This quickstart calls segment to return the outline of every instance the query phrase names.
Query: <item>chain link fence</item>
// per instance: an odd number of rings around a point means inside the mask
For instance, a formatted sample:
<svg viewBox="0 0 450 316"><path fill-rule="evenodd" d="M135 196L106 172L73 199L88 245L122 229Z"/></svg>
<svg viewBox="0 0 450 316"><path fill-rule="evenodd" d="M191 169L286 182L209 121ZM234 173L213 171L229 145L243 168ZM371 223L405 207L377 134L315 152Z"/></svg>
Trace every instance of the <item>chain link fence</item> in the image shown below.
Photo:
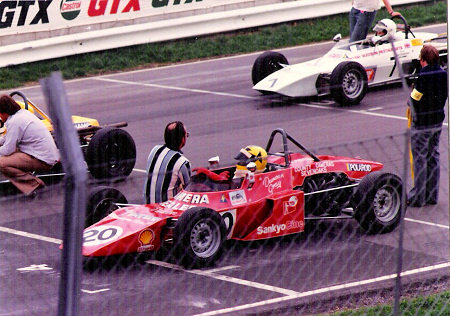
<svg viewBox="0 0 450 316"><path fill-rule="evenodd" d="M361 315L405 315L411 301L399 305L400 299L441 293L448 290L448 133L443 133L440 141L441 161L440 199L438 204L417 208L407 208L403 221L391 231L380 233L367 233L370 226L358 224L347 197L356 189L349 183L340 183L338 177L316 177L313 184L300 186L297 191L305 191L305 217L302 232L279 237L246 241L244 233L226 231L232 237L222 245L223 255L210 266L185 268L179 258L185 255L173 242L177 221L167 221L157 237L154 229L140 228L138 238L142 248L130 252L125 248L106 248L100 257L83 259L83 269L79 274L80 292L60 294L70 280L61 273L64 269L60 247L63 233L67 233L67 226L62 225L65 192L71 188L61 183L51 183L32 198L21 196L10 184L1 198L2 211L0 228L2 260L0 268L2 282L0 315L34 315L55 314L64 297L70 306L79 295L78 315L295 315L311 315L332 313L383 304L388 306L376 312L362 311ZM310 150L323 159L327 156L354 157L383 163L385 171L402 178L405 191L412 186L408 153L405 149L407 134L397 134ZM88 187L91 191L107 185L122 193L126 199L118 202L141 205L145 173L135 169L127 179L100 181L89 174ZM423 309L430 315L446 315L449 310L448 302L424 300L415 307L418 315ZM247 216L248 226L257 232L286 229L281 222L270 226L260 223L255 209L253 216ZM114 224L110 224L107 230L84 233L84 243L89 242L96 233L97 241L110 238ZM167 244L154 254L152 240L164 237ZM118 196L107 195L102 201L112 207ZM331 190L337 180L340 186L351 185L344 190ZM144 222L143 217L136 217L136 222ZM244 211L236 206L235 213ZM231 216L226 224L230 227ZM207 234L200 229L198 234ZM389 182L395 188L395 182Z"/></svg>

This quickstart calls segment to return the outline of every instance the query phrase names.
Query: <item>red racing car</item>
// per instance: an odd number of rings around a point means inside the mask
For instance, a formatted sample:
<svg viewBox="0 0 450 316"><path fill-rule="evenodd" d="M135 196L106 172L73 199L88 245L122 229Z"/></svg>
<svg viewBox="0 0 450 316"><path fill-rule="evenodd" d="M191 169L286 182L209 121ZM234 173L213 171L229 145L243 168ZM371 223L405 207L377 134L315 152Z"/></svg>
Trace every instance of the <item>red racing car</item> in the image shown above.
<svg viewBox="0 0 450 316"><path fill-rule="evenodd" d="M251 241L304 232L305 222L324 218L347 219L354 218L369 233L380 233L389 232L396 228L401 218L403 188L401 179L394 174L381 171L383 163L356 158L322 155L314 155L282 129L277 129L272 132L266 147L267 161L265 172L255 174L252 162L248 163L249 171L244 178L233 179L237 166L224 167L214 170L200 169L191 179L189 185L172 199L163 203L143 205L129 205L122 193L115 189L107 187L97 187L89 196L82 252L85 257L102 257L130 253L154 252L169 248L177 262L187 267L199 267L213 264L221 254L224 242L228 239ZM282 139L282 151L270 152L275 136ZM217 176L226 172L231 175L227 180ZM288 145L298 147L298 152L289 151Z"/></svg>

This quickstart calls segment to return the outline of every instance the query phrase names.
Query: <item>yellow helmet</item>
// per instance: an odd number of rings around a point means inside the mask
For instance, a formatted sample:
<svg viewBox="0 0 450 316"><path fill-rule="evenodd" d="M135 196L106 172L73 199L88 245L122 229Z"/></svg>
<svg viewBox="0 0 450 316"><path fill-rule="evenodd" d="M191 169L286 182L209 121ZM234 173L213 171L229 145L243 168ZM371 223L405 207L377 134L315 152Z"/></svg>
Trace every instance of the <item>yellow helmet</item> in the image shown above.
<svg viewBox="0 0 450 316"><path fill-rule="evenodd" d="M260 173L264 171L267 163L267 152L262 147L254 145L250 145L241 149L239 153L235 158L239 161L238 165L242 166L246 166L249 162L254 162L256 166L256 173Z"/></svg>

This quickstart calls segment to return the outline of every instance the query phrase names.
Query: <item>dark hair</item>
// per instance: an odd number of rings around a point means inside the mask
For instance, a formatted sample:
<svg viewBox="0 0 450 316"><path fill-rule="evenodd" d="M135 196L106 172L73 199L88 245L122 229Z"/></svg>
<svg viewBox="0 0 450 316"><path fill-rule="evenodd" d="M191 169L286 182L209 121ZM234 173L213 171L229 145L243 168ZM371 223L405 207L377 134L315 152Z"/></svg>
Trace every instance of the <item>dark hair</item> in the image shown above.
<svg viewBox="0 0 450 316"><path fill-rule="evenodd" d="M431 65L435 65L438 64L439 60L439 53L437 49L433 46L429 45L424 45L420 53L420 59L421 59L428 63L427 64Z"/></svg>
<svg viewBox="0 0 450 316"><path fill-rule="evenodd" d="M21 109L20 105L16 103L16 101L11 97L7 95L4 95L0 97L0 113L5 113L9 115L13 115L14 114Z"/></svg>
<svg viewBox="0 0 450 316"><path fill-rule="evenodd" d="M175 121L168 124L167 125L165 129L164 136L164 140L167 147L173 150L179 150L183 139L186 135L186 131L183 123L179 121Z"/></svg>

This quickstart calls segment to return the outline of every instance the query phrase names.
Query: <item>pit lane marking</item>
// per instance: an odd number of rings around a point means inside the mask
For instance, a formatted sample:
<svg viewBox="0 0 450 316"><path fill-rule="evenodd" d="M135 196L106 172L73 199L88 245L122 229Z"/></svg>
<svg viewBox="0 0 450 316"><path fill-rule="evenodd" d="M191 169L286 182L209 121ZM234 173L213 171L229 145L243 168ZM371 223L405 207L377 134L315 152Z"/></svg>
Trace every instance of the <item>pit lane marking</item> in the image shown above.
<svg viewBox="0 0 450 316"><path fill-rule="evenodd" d="M48 242L60 245L62 242L62 240L54 238L44 236L26 232L0 226L0 232L3 232L11 234L29 238Z"/></svg>
<svg viewBox="0 0 450 316"><path fill-rule="evenodd" d="M295 294L286 296L248 304L212 311L194 315L192 316L204 316L217 315L241 311L252 308L259 307L305 297L351 288L374 283L384 281L391 280L397 277L397 273L383 276L370 279L337 285L304 292L296 292ZM444 263L401 272L401 276L405 276L428 272L440 269L449 268L450 266L450 262L446 262Z"/></svg>
<svg viewBox="0 0 450 316"><path fill-rule="evenodd" d="M278 287L255 282L232 277L219 274L215 272L221 271L232 268L236 268L236 266L231 266L217 269L207 270L187 270L177 265L172 264L155 260L148 260L147 263L165 267L173 269L182 271L187 273L192 274L208 277L219 280L261 289L282 294L289 296L298 294L298 292Z"/></svg>
<svg viewBox="0 0 450 316"><path fill-rule="evenodd" d="M92 78L93 80L104 81L123 84L134 85L148 87L165 89L183 91L200 93L205 94L210 94L214 95L234 97L238 98L251 99L256 99L256 97L235 94L223 92L217 92L205 90L196 89L179 87L156 84L137 82L107 78L103 77L99 77L95 78Z"/></svg>
<svg viewBox="0 0 450 316"><path fill-rule="evenodd" d="M427 222L420 220L418 220L410 218L405 218L405 222L406 221L412 222L420 224L427 225L439 228L450 229L450 227L448 225L444 225L435 223Z"/></svg>
<svg viewBox="0 0 450 316"><path fill-rule="evenodd" d="M80 291L88 294L95 294L111 290L108 288L104 288L106 289L92 290L85 290L83 289Z"/></svg>

